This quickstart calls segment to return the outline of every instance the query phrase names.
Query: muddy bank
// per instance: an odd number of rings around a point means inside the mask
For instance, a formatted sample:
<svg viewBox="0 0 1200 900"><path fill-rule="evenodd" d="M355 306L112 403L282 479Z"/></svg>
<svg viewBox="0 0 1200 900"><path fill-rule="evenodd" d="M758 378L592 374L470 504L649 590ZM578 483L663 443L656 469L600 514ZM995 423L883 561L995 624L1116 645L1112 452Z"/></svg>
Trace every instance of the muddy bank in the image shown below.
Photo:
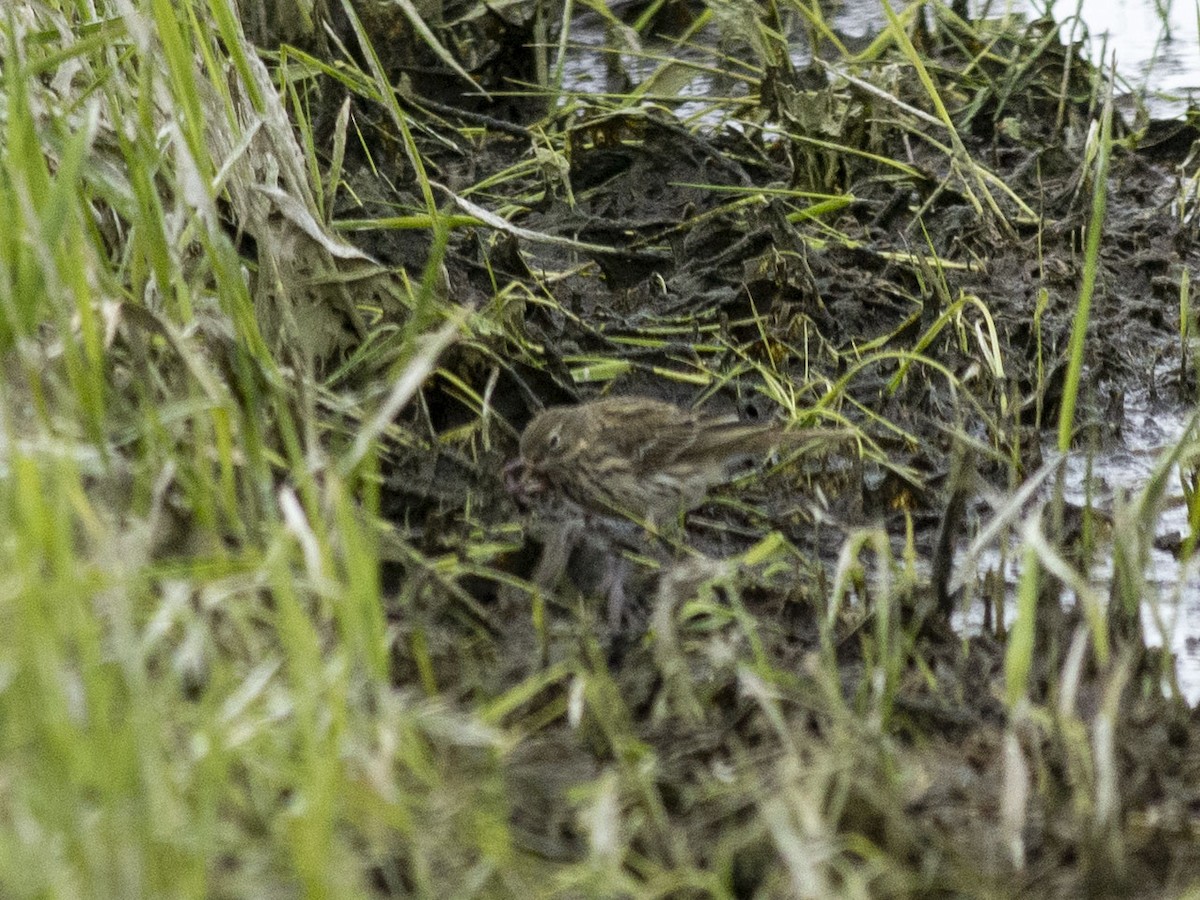
<svg viewBox="0 0 1200 900"><path fill-rule="evenodd" d="M463 68L496 98L489 102L429 54L384 58L421 128L412 134L444 212L472 213L456 196L507 219L506 227L464 224L449 232L440 283L446 297L477 312L472 335L447 352L382 468L384 510L413 550L398 554L387 574L399 585L428 565L425 590L396 598L396 680L449 685L457 703L485 704L503 690L554 672L504 719L522 734L506 764L517 845L539 871L589 858L580 792L628 811L620 869L635 888L700 894L705 872L733 896L784 896L816 840L840 861L812 878L820 888L870 894L1168 892L1200 875L1189 834L1200 791L1195 717L1160 689L1171 662L1148 650L1115 602L1111 654L1088 651L1085 612L1061 578L1043 578L1028 697L1015 704L1002 636L960 637L944 623L951 557L991 514L983 494L1013 492L1038 468L1062 408L1068 346L1085 277L1085 236L1094 211L1097 140L1108 87L1073 48L1063 48L1044 23L1003 35L943 17L855 59L830 53L803 70L767 54L723 119L694 128L671 113L672 103L506 91L537 80L538 20L490 10L447 23L439 34L459 37ZM538 588L527 584L545 540L514 505L499 476L523 427L542 405L633 392L757 421L785 415L798 424L852 426L862 437L856 452L834 447L749 475L689 516L683 543L711 565L645 548L646 565L630 581L637 626L612 636L584 572ZM1079 449L1118 441L1125 392L1136 388L1167 405L1195 396L1194 370L1180 357L1180 300L1199 261L1189 178L1198 132L1182 122L1135 127L1116 116L1106 183L1107 201L1073 441ZM366 144L348 149L342 218L422 211L420 175L379 107L353 99ZM419 274L435 244L424 230L358 233L357 241L375 257ZM1080 560L1094 525L1070 505L1047 518L1044 530L1065 560ZM908 48L918 50L937 101L917 76ZM691 873L669 890L667 872Z"/></svg>

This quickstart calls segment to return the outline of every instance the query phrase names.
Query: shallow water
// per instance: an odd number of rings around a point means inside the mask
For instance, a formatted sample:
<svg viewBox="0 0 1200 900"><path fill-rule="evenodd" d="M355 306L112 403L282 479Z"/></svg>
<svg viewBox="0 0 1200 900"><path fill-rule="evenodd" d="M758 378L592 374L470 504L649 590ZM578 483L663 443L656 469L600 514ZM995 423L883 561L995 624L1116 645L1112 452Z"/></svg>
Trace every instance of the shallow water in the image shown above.
<svg viewBox="0 0 1200 900"><path fill-rule="evenodd" d="M727 100L747 95L746 83L738 78L738 56L760 60L761 54L746 51L754 25L738 20L734 4L728 11L714 15L714 22L685 49L652 38L639 40L630 31L609 31L599 17L584 14L574 23L563 65L563 83L566 90L591 94L628 93L631 87L643 87L668 58L686 63L674 66L670 73L659 71L660 82L651 82L645 99L670 105L681 120L700 119L715 125L727 119L731 108ZM852 51L865 45L888 24L879 0L848 0L839 4L824 4L827 25ZM800 69L811 61L802 18L784 8L782 13L788 33L795 36L789 41L791 62ZM606 47L621 47L620 53L605 52ZM904 2L893 2L894 9L903 9Z"/></svg>
<svg viewBox="0 0 1200 900"><path fill-rule="evenodd" d="M1192 98L1200 91L1200 34L1194 5L1158 0L1167 9L1161 13L1155 0L1081 0L1071 3L1016 0L977 0L971 6L975 16L1000 17L1014 15L1031 22L1049 11L1061 25L1063 40L1084 40L1090 57L1096 64L1116 61L1125 110L1137 105L1129 98L1144 97L1146 109L1156 118L1182 116ZM621 34L609 35L599 17L583 15L572 30L569 47L563 61L563 79L566 90L598 94L608 91L626 93L632 85L624 82L624 74L635 87L662 66L663 58L653 41L627 40L623 51L607 65L601 48L620 41ZM729 111L718 98L742 96L746 91L738 79L711 74L714 67L736 72L736 66L716 58L697 43L692 51L671 50L671 56L688 60L696 67L690 71L678 66L649 92L649 98L672 104L681 118L713 116ZM865 43L887 25L880 0L849 0L826 11L828 25L851 49ZM738 37L748 32L736 20L726 19L711 27L705 38L735 57ZM792 61L799 67L808 63L809 54L802 38L793 42ZM802 33L798 20L789 24L798 34ZM680 105L674 99L696 98ZM897 10L906 4L893 2Z"/></svg>
<svg viewBox="0 0 1200 900"><path fill-rule="evenodd" d="M1121 436L1111 446L1096 452L1072 452L1064 465L1064 499L1080 508L1087 504L1105 514L1112 512L1119 496L1131 500L1145 487L1160 464L1183 438L1191 411L1184 408L1165 408L1138 394L1127 397ZM1144 576L1146 585L1142 619L1149 645L1167 645L1176 655L1179 689L1190 705L1200 703L1200 557L1182 564L1170 551L1151 547ZM1187 514L1178 467L1173 467L1168 477L1166 491L1151 537L1174 543L1188 532ZM1004 561L995 549L981 555L976 572L1001 569L1009 597L1014 597L1020 573L1020 553L1011 551ZM1111 546L1100 542L1088 581L1102 600L1107 601L1112 573ZM955 625L969 632L982 628L983 608L978 602L953 618ZM1008 601L1005 610L1006 625L1010 625L1015 615L1015 602ZM1039 499L1047 501L1054 484L1051 478L1044 485ZM1050 444L1044 448L1048 459L1054 454Z"/></svg>
<svg viewBox="0 0 1200 900"><path fill-rule="evenodd" d="M1078 3L1050 3L1054 18L1063 26L1064 36L1070 34L1073 22L1075 39L1087 39L1089 57L1096 63L1111 63L1115 55L1117 70L1127 92L1145 93L1147 110L1155 117L1182 116L1189 102L1200 90L1200 38L1195 4L1163 0L1082 0ZM1044 11L1047 4L1013 0L1009 2L977 3L976 9L990 8L993 16L1010 10L1032 17Z"/></svg>

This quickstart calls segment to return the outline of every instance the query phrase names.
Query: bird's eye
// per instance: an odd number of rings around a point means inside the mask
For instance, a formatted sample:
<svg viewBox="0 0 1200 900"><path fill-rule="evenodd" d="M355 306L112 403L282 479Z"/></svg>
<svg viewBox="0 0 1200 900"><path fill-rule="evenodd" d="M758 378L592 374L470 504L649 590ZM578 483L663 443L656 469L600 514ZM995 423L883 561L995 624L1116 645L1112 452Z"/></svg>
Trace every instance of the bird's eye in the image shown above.
<svg viewBox="0 0 1200 900"><path fill-rule="evenodd" d="M555 431L548 437L548 447L552 450L557 450L561 443L561 437L559 432Z"/></svg>

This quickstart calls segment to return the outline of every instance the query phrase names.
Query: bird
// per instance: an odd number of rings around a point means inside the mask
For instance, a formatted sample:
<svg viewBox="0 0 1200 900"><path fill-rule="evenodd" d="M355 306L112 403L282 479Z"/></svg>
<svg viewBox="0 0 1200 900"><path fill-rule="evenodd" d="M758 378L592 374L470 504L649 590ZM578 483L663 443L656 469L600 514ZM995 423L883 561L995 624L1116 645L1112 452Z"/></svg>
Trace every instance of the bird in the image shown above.
<svg viewBox="0 0 1200 900"><path fill-rule="evenodd" d="M702 503L712 487L728 479L732 465L742 459L764 455L782 444L835 436L846 438L850 432L815 429L785 430L780 423L744 423L733 417L708 416L659 399L637 396L620 396L593 400L570 406L552 406L539 412L524 429L519 442L519 456L505 468L505 484L520 504L558 494L590 512L622 517L653 527L669 523Z"/></svg>

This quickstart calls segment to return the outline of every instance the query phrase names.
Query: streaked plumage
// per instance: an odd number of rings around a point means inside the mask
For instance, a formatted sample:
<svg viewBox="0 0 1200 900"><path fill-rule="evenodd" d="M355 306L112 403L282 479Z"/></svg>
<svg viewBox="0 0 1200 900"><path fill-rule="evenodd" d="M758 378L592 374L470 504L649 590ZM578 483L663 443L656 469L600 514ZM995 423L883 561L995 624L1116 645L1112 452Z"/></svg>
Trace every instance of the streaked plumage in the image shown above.
<svg viewBox="0 0 1200 900"><path fill-rule="evenodd" d="M586 509L661 524L702 503L709 489L726 478L733 461L766 453L785 440L818 436L815 432L786 432L778 424L746 424L731 418L707 417L658 400L638 397L617 397L543 410L528 424L520 440L520 457L505 470L509 487L520 499L551 491L560 493Z"/></svg>

